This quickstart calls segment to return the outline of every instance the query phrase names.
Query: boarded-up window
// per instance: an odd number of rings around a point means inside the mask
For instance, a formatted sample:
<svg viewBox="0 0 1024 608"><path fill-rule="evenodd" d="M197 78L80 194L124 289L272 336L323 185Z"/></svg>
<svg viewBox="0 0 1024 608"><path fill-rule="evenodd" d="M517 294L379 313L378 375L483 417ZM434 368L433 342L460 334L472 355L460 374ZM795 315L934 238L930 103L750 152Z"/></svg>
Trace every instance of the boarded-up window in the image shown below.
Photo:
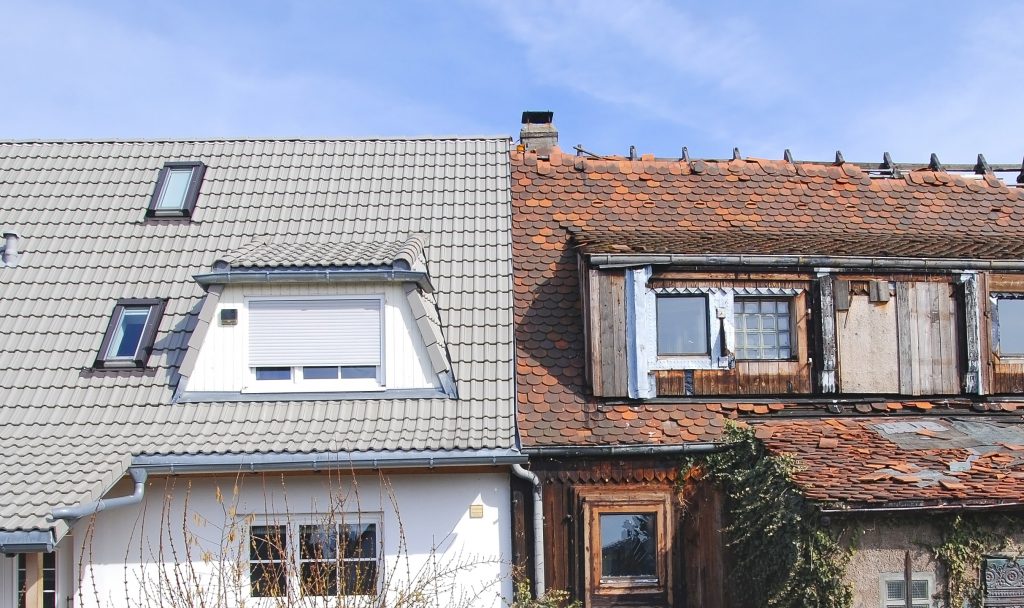
<svg viewBox="0 0 1024 608"><path fill-rule="evenodd" d="M955 394L960 392L959 377L958 318L953 284L937 282L896 282L894 297L887 300L870 294L871 283L852 281L847 310L837 310L835 317L839 359L840 391L847 393L896 393L912 395Z"/></svg>
<svg viewBox="0 0 1024 608"><path fill-rule="evenodd" d="M628 396L628 375L625 288L625 276L623 272L606 272L591 270L588 277L589 291L587 306L589 328L588 332L593 392L598 396L621 397Z"/></svg>

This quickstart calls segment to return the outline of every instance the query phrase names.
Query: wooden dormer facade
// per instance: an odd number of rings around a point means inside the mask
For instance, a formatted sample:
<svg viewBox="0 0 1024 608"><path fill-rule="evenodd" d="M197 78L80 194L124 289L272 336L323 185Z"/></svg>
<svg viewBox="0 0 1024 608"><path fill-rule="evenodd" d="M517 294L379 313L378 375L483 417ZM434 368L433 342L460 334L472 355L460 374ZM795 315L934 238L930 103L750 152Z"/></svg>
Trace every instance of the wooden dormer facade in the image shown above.
<svg viewBox="0 0 1024 608"><path fill-rule="evenodd" d="M787 445L783 435L820 423L826 433L855 427L870 435L880 422L961 417L995 425L1017 420L1024 403L1024 193L982 162L962 173L937 164L910 166L757 159L709 160L605 157L583 152L568 155L549 142L536 151L524 134L524 147L512 153L514 303L516 316L518 419L523 447L543 485L546 586L568 589L587 606L728 606L722 536L722 497L713 489L680 477L679 460L687 454L720 448L727 420L780 426L773 445ZM955 497L942 495L942 487L850 490L878 509L893 502L1018 500L1014 489L965 483ZM604 542L618 532L631 539L637 530L654 530L634 573L605 567L618 545ZM863 476L856 461L843 461L851 479L826 498L836 501ZM526 486L512 489L524 522L532 516ZM533 538L527 530L516 534L514 546L524 556ZM809 461L830 463L829 455L806 452ZM615 513L642 515L626 527ZM819 438L807 438L804 450L818 450Z"/></svg>

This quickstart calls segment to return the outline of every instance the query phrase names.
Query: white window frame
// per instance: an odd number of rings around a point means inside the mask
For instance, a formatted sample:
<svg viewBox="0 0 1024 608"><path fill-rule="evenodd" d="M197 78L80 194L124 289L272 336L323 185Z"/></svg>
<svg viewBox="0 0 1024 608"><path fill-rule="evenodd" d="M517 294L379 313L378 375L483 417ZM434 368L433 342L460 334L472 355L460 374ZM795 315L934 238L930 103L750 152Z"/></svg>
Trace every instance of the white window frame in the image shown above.
<svg viewBox="0 0 1024 608"><path fill-rule="evenodd" d="M258 605L264 603L277 606L283 596L251 596L250 559L251 528L259 526L283 526L285 530L285 552L288 565L284 598L290 603L301 602L300 598L330 598L335 596L304 596L301 592L301 563L299 543L301 526L330 524L337 526L348 524L353 525L375 524L376 530L376 562L377 570L375 592L378 596L383 590L383 583L386 579L385 574L383 512L346 512L335 514L317 514L313 513L291 514L251 514L243 517L246 539L243 556L245 565L246 588L246 596ZM372 596L364 594L338 596L339 602L353 601L359 603Z"/></svg>
<svg viewBox="0 0 1024 608"><path fill-rule="evenodd" d="M386 344L387 330L385 316L387 300L384 294L352 294L346 295L303 296L286 295L264 296L248 296L243 298L244 306L245 325L243 350L245 354L246 384L242 389L242 393L292 393L373 392L386 390ZM304 379L302 372L303 365L289 366L291 370L291 378L280 380L257 380L256 368L249 363L249 341L250 337L249 316L249 306L251 302L262 301L310 301L312 300L374 300L378 302L380 319L380 363L377 367L377 375L373 378Z"/></svg>
<svg viewBox="0 0 1024 608"><path fill-rule="evenodd" d="M892 582L905 582L905 574L901 572L897 573L885 573L880 576L879 587L880 608L903 608L905 605L905 600L889 600L887 592L887 583ZM927 599L911 601L914 606L924 606L924 608L934 608L935 604L933 597L935 590L935 577L933 572L913 572L911 578L912 582L926 581L927 586Z"/></svg>

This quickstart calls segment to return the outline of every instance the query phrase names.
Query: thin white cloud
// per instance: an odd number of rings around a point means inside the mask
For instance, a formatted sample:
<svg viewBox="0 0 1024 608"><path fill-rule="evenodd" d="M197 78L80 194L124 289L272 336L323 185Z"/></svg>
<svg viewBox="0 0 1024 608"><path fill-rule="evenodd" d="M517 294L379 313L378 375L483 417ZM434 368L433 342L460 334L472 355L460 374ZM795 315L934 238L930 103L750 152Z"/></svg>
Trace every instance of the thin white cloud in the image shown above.
<svg viewBox="0 0 1024 608"><path fill-rule="evenodd" d="M708 128L707 116L698 114L703 99L695 99L692 93L698 89L714 89L721 98L740 97L744 106L769 104L794 87L792 81L777 69L766 69L773 61L773 49L765 44L756 28L741 17L729 16L700 21L668 1L646 0L624 3L602 0L550 2L535 0L514 3L493 0L486 3L514 39L524 47L532 77L547 84L573 89L602 102L625 105L672 123Z"/></svg>
<svg viewBox="0 0 1024 608"><path fill-rule="evenodd" d="M2 75L6 93L0 96L0 113L6 116L0 138L150 137L281 135L358 135L417 134L426 130L451 129L460 120L446 109L403 95L388 87L346 78L327 64L309 65L299 60L275 68L246 61L244 53L233 53L224 47L232 41L207 35L190 36L174 28L158 31L144 28L139 21L74 5L37 2L8 11L0 24L0 55L19 60L6 62Z"/></svg>
<svg viewBox="0 0 1024 608"><path fill-rule="evenodd" d="M1018 118L1024 94L1024 83L1019 76L1024 70L1024 42L1019 25L1024 19L1024 6L1019 4L989 11L963 11L958 17L960 24L953 39L943 47L943 59L936 59L930 50L923 51L919 64L896 65L884 67L893 80L906 79L908 86L902 96L870 99L850 114L849 138L858 140L862 146L871 140L880 151L884 147L893 153L895 159L910 162L926 162L929 154L934 151L945 162L972 162L976 153L984 153L989 162L1017 162L1024 151L1024 123ZM930 78L919 77L927 69Z"/></svg>

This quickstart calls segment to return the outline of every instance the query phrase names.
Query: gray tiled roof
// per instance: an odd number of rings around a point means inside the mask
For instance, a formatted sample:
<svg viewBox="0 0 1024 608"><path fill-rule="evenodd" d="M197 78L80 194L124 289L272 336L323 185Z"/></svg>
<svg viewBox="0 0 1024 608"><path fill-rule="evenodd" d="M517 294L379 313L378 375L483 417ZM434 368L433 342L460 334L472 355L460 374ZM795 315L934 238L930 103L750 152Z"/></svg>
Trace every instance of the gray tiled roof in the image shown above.
<svg viewBox="0 0 1024 608"><path fill-rule="evenodd" d="M322 267L390 266L399 261L404 261L411 266L416 262L424 245L425 236L415 235L403 239L395 240L382 239L378 234L370 234L370 240L362 240L366 235L330 235L327 240L294 239L286 241L278 239L270 240L260 239L247 244L220 257L222 261L229 263L232 267L247 268L299 267L317 266Z"/></svg>
<svg viewBox="0 0 1024 608"><path fill-rule="evenodd" d="M0 530L46 529L50 507L96 499L122 476L133 455L392 450L479 450L515 447L512 372L508 140L499 138L393 140L235 141L0 143L0 229L19 232L23 254L17 267L0 267L0 490ZM332 248L318 253L331 263L376 261L419 253L408 239L420 237L459 391L459 399L420 399L171 403L178 369L205 294L191 276L209 270L214 262L252 242L327 242L330 235L360 235L376 249ZM116 299L132 297L169 298L146 372L98 372L90 369ZM201 160L208 166L192 220L145 220L145 211L160 168L167 160ZM258 258L250 254L236 258L243 263L280 263L282 259Z"/></svg>

